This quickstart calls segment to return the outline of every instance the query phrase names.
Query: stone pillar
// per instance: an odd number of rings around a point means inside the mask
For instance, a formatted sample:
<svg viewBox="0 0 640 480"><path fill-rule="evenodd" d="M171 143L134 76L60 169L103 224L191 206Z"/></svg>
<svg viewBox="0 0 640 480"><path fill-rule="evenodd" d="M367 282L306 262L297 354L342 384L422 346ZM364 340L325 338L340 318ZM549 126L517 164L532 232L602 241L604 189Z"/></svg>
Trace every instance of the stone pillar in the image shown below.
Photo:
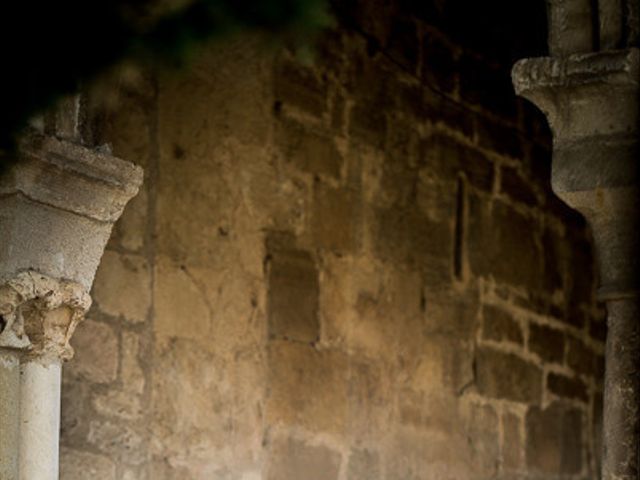
<svg viewBox="0 0 640 480"><path fill-rule="evenodd" d="M640 239L638 235L640 170L639 143L639 111L640 53L633 49L586 54L576 54L561 58L524 59L514 65L513 76L516 92L534 103L546 114L553 132L552 186L555 193L568 204L585 215L593 231L600 276L599 298L607 303L608 331L606 355L603 470L603 480L638 480L640 382L640 329L638 313Z"/></svg>
<svg viewBox="0 0 640 480"><path fill-rule="evenodd" d="M89 291L98 265L114 223L120 216L128 200L136 194L142 181L142 170L132 164L69 142L33 133L21 144L20 159L0 180L0 345L0 387L4 388L0 409L0 478L8 480L54 480L58 478L58 449L61 364L73 355L68 341L90 305Z"/></svg>

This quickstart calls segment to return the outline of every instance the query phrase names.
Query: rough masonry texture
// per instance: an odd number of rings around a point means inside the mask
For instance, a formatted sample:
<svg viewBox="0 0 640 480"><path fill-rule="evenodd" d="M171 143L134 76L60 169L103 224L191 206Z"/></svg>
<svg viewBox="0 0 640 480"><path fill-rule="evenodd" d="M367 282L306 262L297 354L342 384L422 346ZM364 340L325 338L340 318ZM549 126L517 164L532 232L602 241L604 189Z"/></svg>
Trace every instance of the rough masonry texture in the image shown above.
<svg viewBox="0 0 640 480"><path fill-rule="evenodd" d="M503 42L495 56L486 38L452 27L463 15L436 3L397 2L345 2L339 25L321 37L313 63L300 62L292 49L269 50L260 36L242 35L204 50L185 71L144 75L136 85L119 88L119 108L104 111L99 133L118 156L138 162L146 171L145 185L116 226L94 283L92 308L72 341L77 357L65 366L63 382L61 479L116 480L404 480L514 478L595 479L599 463L604 315L596 301L591 242L584 220L554 196L550 186L550 136L542 116L512 92L509 73L513 59L544 53L544 34L538 50L508 52L519 41Z"/></svg>

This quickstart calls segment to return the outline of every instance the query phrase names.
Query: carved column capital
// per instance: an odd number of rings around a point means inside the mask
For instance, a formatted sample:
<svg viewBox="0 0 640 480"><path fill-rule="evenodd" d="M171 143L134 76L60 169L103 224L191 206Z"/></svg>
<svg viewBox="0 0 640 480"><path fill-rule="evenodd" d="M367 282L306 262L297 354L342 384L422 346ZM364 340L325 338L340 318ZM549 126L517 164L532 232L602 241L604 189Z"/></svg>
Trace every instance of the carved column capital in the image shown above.
<svg viewBox="0 0 640 480"><path fill-rule="evenodd" d="M634 49L575 55L563 58L540 58L520 60L513 69L513 81L517 93L533 102L547 115L553 134L553 155L551 184L555 193L569 205L584 214L593 229L601 275L600 299L635 296L640 288L638 253L640 246L638 235L638 217L640 186L640 166L638 159L640 148L640 50Z"/></svg>
<svg viewBox="0 0 640 480"><path fill-rule="evenodd" d="M75 329L91 305L91 299L84 287L75 282L55 279L32 271L27 271L20 274L0 286L0 348L18 349L25 356L47 362L51 361L68 360L73 356L73 350L69 343Z"/></svg>

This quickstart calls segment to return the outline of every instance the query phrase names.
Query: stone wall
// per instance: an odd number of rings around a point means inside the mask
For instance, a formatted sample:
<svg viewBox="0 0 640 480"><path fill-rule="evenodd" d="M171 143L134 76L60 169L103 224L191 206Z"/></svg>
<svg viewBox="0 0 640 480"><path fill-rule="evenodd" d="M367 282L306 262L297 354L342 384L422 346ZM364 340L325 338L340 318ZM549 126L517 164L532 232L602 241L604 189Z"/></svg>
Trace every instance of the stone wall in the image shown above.
<svg viewBox="0 0 640 480"><path fill-rule="evenodd" d="M444 13L369 2L343 11L344 24L321 37L314 63L298 60L293 49L275 49L263 38L246 35L205 49L185 71L142 76L134 86L120 88L118 106L102 116L101 135L118 155L146 168L145 188L126 209L101 264L93 292L94 306L73 340L77 357L64 368L61 479L128 480L404 480L508 478L595 478L598 465L604 326L602 310L595 304L591 242L583 221L552 196L549 185L549 135L541 116L515 98L509 81L509 60L477 49L433 19Z"/></svg>

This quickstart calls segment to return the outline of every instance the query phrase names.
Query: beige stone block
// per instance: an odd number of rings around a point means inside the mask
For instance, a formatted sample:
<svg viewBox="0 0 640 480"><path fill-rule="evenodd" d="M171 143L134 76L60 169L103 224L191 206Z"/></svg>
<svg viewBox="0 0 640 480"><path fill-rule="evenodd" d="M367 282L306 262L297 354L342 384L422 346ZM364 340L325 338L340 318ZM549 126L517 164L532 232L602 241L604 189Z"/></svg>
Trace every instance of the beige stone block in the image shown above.
<svg viewBox="0 0 640 480"><path fill-rule="evenodd" d="M78 326L71 341L75 351L75 358L66 366L72 374L76 374L93 382L100 383L107 383L115 380L118 372L119 354L118 340L115 333L111 327L105 324L90 320L86 320Z"/></svg>
<svg viewBox="0 0 640 480"><path fill-rule="evenodd" d="M147 231L148 211L148 195L146 190L143 186L138 193L129 203L125 209L122 216L115 225L109 243L112 245L119 245L127 250L134 251L139 251L143 248Z"/></svg>
<svg viewBox="0 0 640 480"><path fill-rule="evenodd" d="M106 251L98 270L93 290L93 297L97 305L103 312L113 316L121 316L131 322L138 323L146 320L151 301L150 284L150 273L146 260L142 257L134 255L123 255L110 251Z"/></svg>
<svg viewBox="0 0 640 480"><path fill-rule="evenodd" d="M344 432L348 416L348 366L346 354L336 351L319 351L308 345L283 341L271 341L269 349L268 397L266 403L266 417L269 423L303 427L316 432L326 432L339 433Z"/></svg>
<svg viewBox="0 0 640 480"><path fill-rule="evenodd" d="M194 470L199 463L210 465L213 461L218 465L224 462L238 464L256 457L262 449L262 404L264 388L263 357L259 356L259 352L237 352L234 357L219 357L194 340L174 339L156 346L152 374L150 416L152 420L150 427L156 444L153 450L159 455L173 459L172 466L182 465Z"/></svg>
<svg viewBox="0 0 640 480"><path fill-rule="evenodd" d="M388 446L385 453L384 470L382 477L386 480L431 480L483 478L476 475L470 460L472 454L467 437L461 429L454 429L444 432L423 432L407 428L403 428L388 432L386 439Z"/></svg>
<svg viewBox="0 0 640 480"><path fill-rule="evenodd" d="M432 335L424 340L422 351L408 360L413 367L407 369L408 384L417 391L430 392L442 391L459 394L468 385L472 383L474 378L473 363L473 343L442 335Z"/></svg>
<svg viewBox="0 0 640 480"><path fill-rule="evenodd" d="M125 331L122 334L121 363L121 376L122 388L126 391L140 394L144 391L145 381L144 373L140 364L139 356L140 344L139 336L136 333Z"/></svg>
<svg viewBox="0 0 640 480"><path fill-rule="evenodd" d="M60 476L61 480L116 480L116 464L107 456L62 447L60 453Z"/></svg>
<svg viewBox="0 0 640 480"><path fill-rule="evenodd" d="M474 470L484 478L492 478L496 476L500 460L499 455L499 421L494 407L490 405L471 405L468 411L467 429L469 441L472 453L470 459L474 465Z"/></svg>
<svg viewBox="0 0 640 480"><path fill-rule="evenodd" d="M407 357L422 350L424 323L421 310L421 281L418 272L388 269L367 257L356 257L333 258L329 257L323 263L324 268L321 274L320 308L323 330L323 338L331 344L339 345L372 358L383 357L391 361L399 355Z"/></svg>
<svg viewBox="0 0 640 480"><path fill-rule="evenodd" d="M142 414L142 408L140 396L132 393L115 390L111 390L103 394L96 394L93 400L93 405L97 413L110 417L125 420L135 420L140 418Z"/></svg>
<svg viewBox="0 0 640 480"><path fill-rule="evenodd" d="M503 468L507 470L516 470L520 469L523 463L523 436L521 433L521 419L513 413L507 412L502 416L503 435L502 454Z"/></svg>
<svg viewBox="0 0 640 480"><path fill-rule="evenodd" d="M165 337L175 337L196 339L205 342L209 342L211 335L211 313L202 288L189 273L187 269L174 264L165 257L160 257L157 262L156 269L156 276L154 296L155 300L155 309L154 328L158 336Z"/></svg>
<svg viewBox="0 0 640 480"><path fill-rule="evenodd" d="M130 423L106 421L96 421L90 422L89 432L87 440L89 443L113 458L117 458L121 462L133 465L139 465L143 463L147 457L146 444L142 432L134 428Z"/></svg>
<svg viewBox="0 0 640 480"><path fill-rule="evenodd" d="M459 434L462 429L460 406L454 397L438 392L426 393L405 388L398 392L398 419L400 424L409 426L418 431L443 436Z"/></svg>
<svg viewBox="0 0 640 480"><path fill-rule="evenodd" d="M341 461L341 456L339 452L333 451L324 445L310 445L296 439L276 439L270 449L270 463L267 475L267 480L338 480Z"/></svg>

